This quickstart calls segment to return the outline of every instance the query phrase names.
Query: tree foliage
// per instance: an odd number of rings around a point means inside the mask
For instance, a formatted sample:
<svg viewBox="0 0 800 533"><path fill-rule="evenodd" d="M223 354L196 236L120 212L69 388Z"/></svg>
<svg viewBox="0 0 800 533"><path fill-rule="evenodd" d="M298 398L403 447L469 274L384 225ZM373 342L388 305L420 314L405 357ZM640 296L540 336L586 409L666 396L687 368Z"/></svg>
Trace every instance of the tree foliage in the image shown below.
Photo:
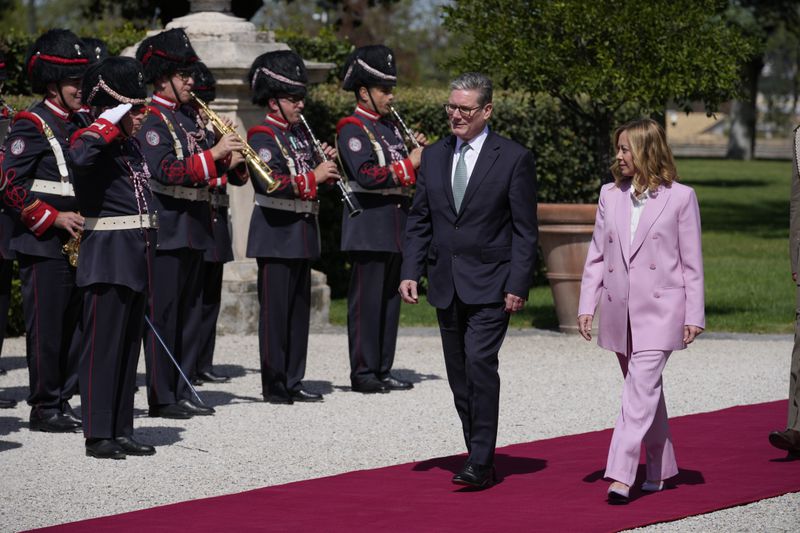
<svg viewBox="0 0 800 533"><path fill-rule="evenodd" d="M463 69L481 70L490 73L500 85L518 88L535 93L544 92L560 100L568 110L589 119L597 130L597 173L606 174L610 147L610 131L616 122L628 118L619 114L627 106L634 105L638 114L662 113L669 100L687 109L692 101L702 101L710 113L736 93L739 77L739 65L751 52L753 45L738 29L725 23L724 11L728 3L722 0L669 0L597 2L593 0L457 0L445 10L445 26L455 33L465 36L467 40L457 64Z"/></svg>

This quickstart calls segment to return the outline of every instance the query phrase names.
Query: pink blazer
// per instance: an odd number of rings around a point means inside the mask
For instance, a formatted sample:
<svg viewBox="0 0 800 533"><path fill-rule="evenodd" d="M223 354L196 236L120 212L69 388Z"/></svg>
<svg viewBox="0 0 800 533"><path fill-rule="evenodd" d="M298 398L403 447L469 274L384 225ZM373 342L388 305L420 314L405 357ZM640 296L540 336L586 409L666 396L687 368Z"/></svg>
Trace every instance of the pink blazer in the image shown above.
<svg viewBox="0 0 800 533"><path fill-rule="evenodd" d="M627 353L627 325L630 318L632 345L631 351L654 350L670 351L684 349L683 336L684 324L705 327L704 306L704 284L699 207L694 189L675 182L669 187L661 186L645 205L632 244L630 237L631 212L630 181L618 188L614 183L603 186L600 196L593 236L583 272L578 314L594 314L599 301L599 324L598 345L611 351Z"/></svg>

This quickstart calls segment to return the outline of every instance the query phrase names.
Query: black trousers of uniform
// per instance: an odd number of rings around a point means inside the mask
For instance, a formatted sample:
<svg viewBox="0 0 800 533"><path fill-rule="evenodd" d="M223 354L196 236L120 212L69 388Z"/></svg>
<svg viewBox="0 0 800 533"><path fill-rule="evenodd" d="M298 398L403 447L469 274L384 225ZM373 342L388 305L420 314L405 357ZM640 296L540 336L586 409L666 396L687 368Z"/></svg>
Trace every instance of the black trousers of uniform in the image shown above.
<svg viewBox="0 0 800 533"><path fill-rule="evenodd" d="M197 342L198 350L198 358L196 370L192 372L191 378L201 372L212 372L216 335L216 329L221 303L222 282L224 263L218 262L209 262L203 261L201 270L202 310Z"/></svg>
<svg viewBox="0 0 800 533"><path fill-rule="evenodd" d="M17 253L18 257L26 331L26 356L29 372L30 393L27 400L30 405L47 413L60 411L65 403L77 392L80 339L79 324L82 312L82 290L75 285L75 268L70 266L66 257L54 259Z"/></svg>
<svg viewBox="0 0 800 533"><path fill-rule="evenodd" d="M1 355L8 319L8 315L10 302L13 268L13 259L0 259L0 353Z"/></svg>
<svg viewBox="0 0 800 533"><path fill-rule="evenodd" d="M156 329L187 377L193 375L197 363L198 351L196 334L201 317L200 273L203 251L183 248L177 250L157 251L152 266L152 285L148 301L147 313ZM172 404L182 399L193 399L191 391L180 376L174 365L149 326L145 326L144 340L148 389L148 401L150 406Z"/></svg>
<svg viewBox="0 0 800 533"><path fill-rule="evenodd" d="M398 331L401 299L398 292L402 254L386 252L350 252L352 269L348 295L348 337L351 372L351 382L355 383L370 378L382 379L388 376L393 365Z"/></svg>
<svg viewBox="0 0 800 533"><path fill-rule="evenodd" d="M437 313L447 373L457 412L461 420L466 444L469 451L469 460L480 465L493 465L497 434L499 410L500 380L498 373L498 353L508 328L509 314L505 312L503 303L484 305L466 305L455 294L453 301L447 309L437 309Z"/></svg>
<svg viewBox="0 0 800 533"><path fill-rule="evenodd" d="M84 437L89 438L113 438L133 435L134 396L136 383L136 373L147 302L147 294L134 291L126 286L111 284L95 284L85 288L83 312L83 333L80 368L81 398Z"/></svg>
<svg viewBox="0 0 800 533"><path fill-rule="evenodd" d="M260 305L259 328L259 345L263 395L286 396L302 387L302 380L305 374L308 343L310 312L310 260L304 259L258 258L258 293Z"/></svg>

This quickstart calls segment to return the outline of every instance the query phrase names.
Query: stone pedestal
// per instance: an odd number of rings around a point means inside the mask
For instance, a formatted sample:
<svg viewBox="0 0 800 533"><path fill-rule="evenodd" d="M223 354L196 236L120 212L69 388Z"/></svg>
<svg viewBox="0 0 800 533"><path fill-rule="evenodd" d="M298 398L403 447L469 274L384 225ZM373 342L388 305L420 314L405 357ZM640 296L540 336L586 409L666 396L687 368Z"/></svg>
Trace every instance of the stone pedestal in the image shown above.
<svg viewBox="0 0 800 533"><path fill-rule="evenodd" d="M288 45L275 42L273 32L260 32L250 21L230 15L230 1L195 0L189 15L175 19L167 25L167 29L183 28L199 57L213 73L217 81L216 100L209 106L218 114L232 119L241 136L246 139L247 129L262 122L265 111L250 102L250 89L245 80L254 59L265 52L289 49ZM258 304L256 288L256 261L245 257L248 228L254 202L254 192L251 185L240 187L229 186L231 232L235 262L226 266L223 278L223 301L218 326L218 333L257 334ZM326 275L312 271L312 324L327 324L330 290L326 283ZM309 78L313 84L324 81L333 64L306 62ZM134 56L139 43L123 51L123 55Z"/></svg>

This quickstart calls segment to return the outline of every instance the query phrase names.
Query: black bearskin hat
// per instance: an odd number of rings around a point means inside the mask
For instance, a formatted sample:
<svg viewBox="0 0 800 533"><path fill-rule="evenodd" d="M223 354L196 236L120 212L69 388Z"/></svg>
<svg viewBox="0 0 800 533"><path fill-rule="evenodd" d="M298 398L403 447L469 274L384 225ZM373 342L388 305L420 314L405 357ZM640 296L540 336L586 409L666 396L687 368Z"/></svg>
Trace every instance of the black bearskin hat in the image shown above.
<svg viewBox="0 0 800 533"><path fill-rule="evenodd" d="M110 56L106 42L100 39L91 37L83 37L82 40L85 44L94 60L95 61L100 61Z"/></svg>
<svg viewBox="0 0 800 533"><path fill-rule="evenodd" d="M396 72L396 66L392 49L382 45L371 45L358 48L349 56L345 64L342 89L355 92L361 86L369 87L376 86L393 87L397 85Z"/></svg>
<svg viewBox="0 0 800 533"><path fill-rule="evenodd" d="M8 79L5 57L4 53L0 50L0 81L4 81Z"/></svg>
<svg viewBox="0 0 800 533"><path fill-rule="evenodd" d="M44 94L48 84L72 78L81 78L89 64L93 62L93 58L83 42L73 32L63 29L52 29L41 35L30 47L25 59L28 78L35 93Z"/></svg>
<svg viewBox="0 0 800 533"><path fill-rule="evenodd" d="M92 65L87 71L82 81L82 97L84 105L100 107L112 107L122 103L130 103L134 105L141 105L146 103L147 93L141 62L133 58L112 56Z"/></svg>
<svg viewBox="0 0 800 533"><path fill-rule="evenodd" d="M194 81L194 85L192 90L199 98L205 102L212 102L216 97L216 80L213 74L203 62L198 61L193 65L192 72L192 76Z"/></svg>
<svg viewBox="0 0 800 533"><path fill-rule="evenodd" d="M248 77L251 87L253 103L262 106L266 106L269 99L284 95L300 97L305 97L307 92L306 87L308 81L306 69L302 58L295 52L288 50L281 50L266 53L257 57L251 66Z"/></svg>
<svg viewBox="0 0 800 533"><path fill-rule="evenodd" d="M150 83L163 76L170 76L181 70L189 70L198 58L184 30L180 28L167 30L147 38L138 46L136 57L142 64L144 68L145 82Z"/></svg>

